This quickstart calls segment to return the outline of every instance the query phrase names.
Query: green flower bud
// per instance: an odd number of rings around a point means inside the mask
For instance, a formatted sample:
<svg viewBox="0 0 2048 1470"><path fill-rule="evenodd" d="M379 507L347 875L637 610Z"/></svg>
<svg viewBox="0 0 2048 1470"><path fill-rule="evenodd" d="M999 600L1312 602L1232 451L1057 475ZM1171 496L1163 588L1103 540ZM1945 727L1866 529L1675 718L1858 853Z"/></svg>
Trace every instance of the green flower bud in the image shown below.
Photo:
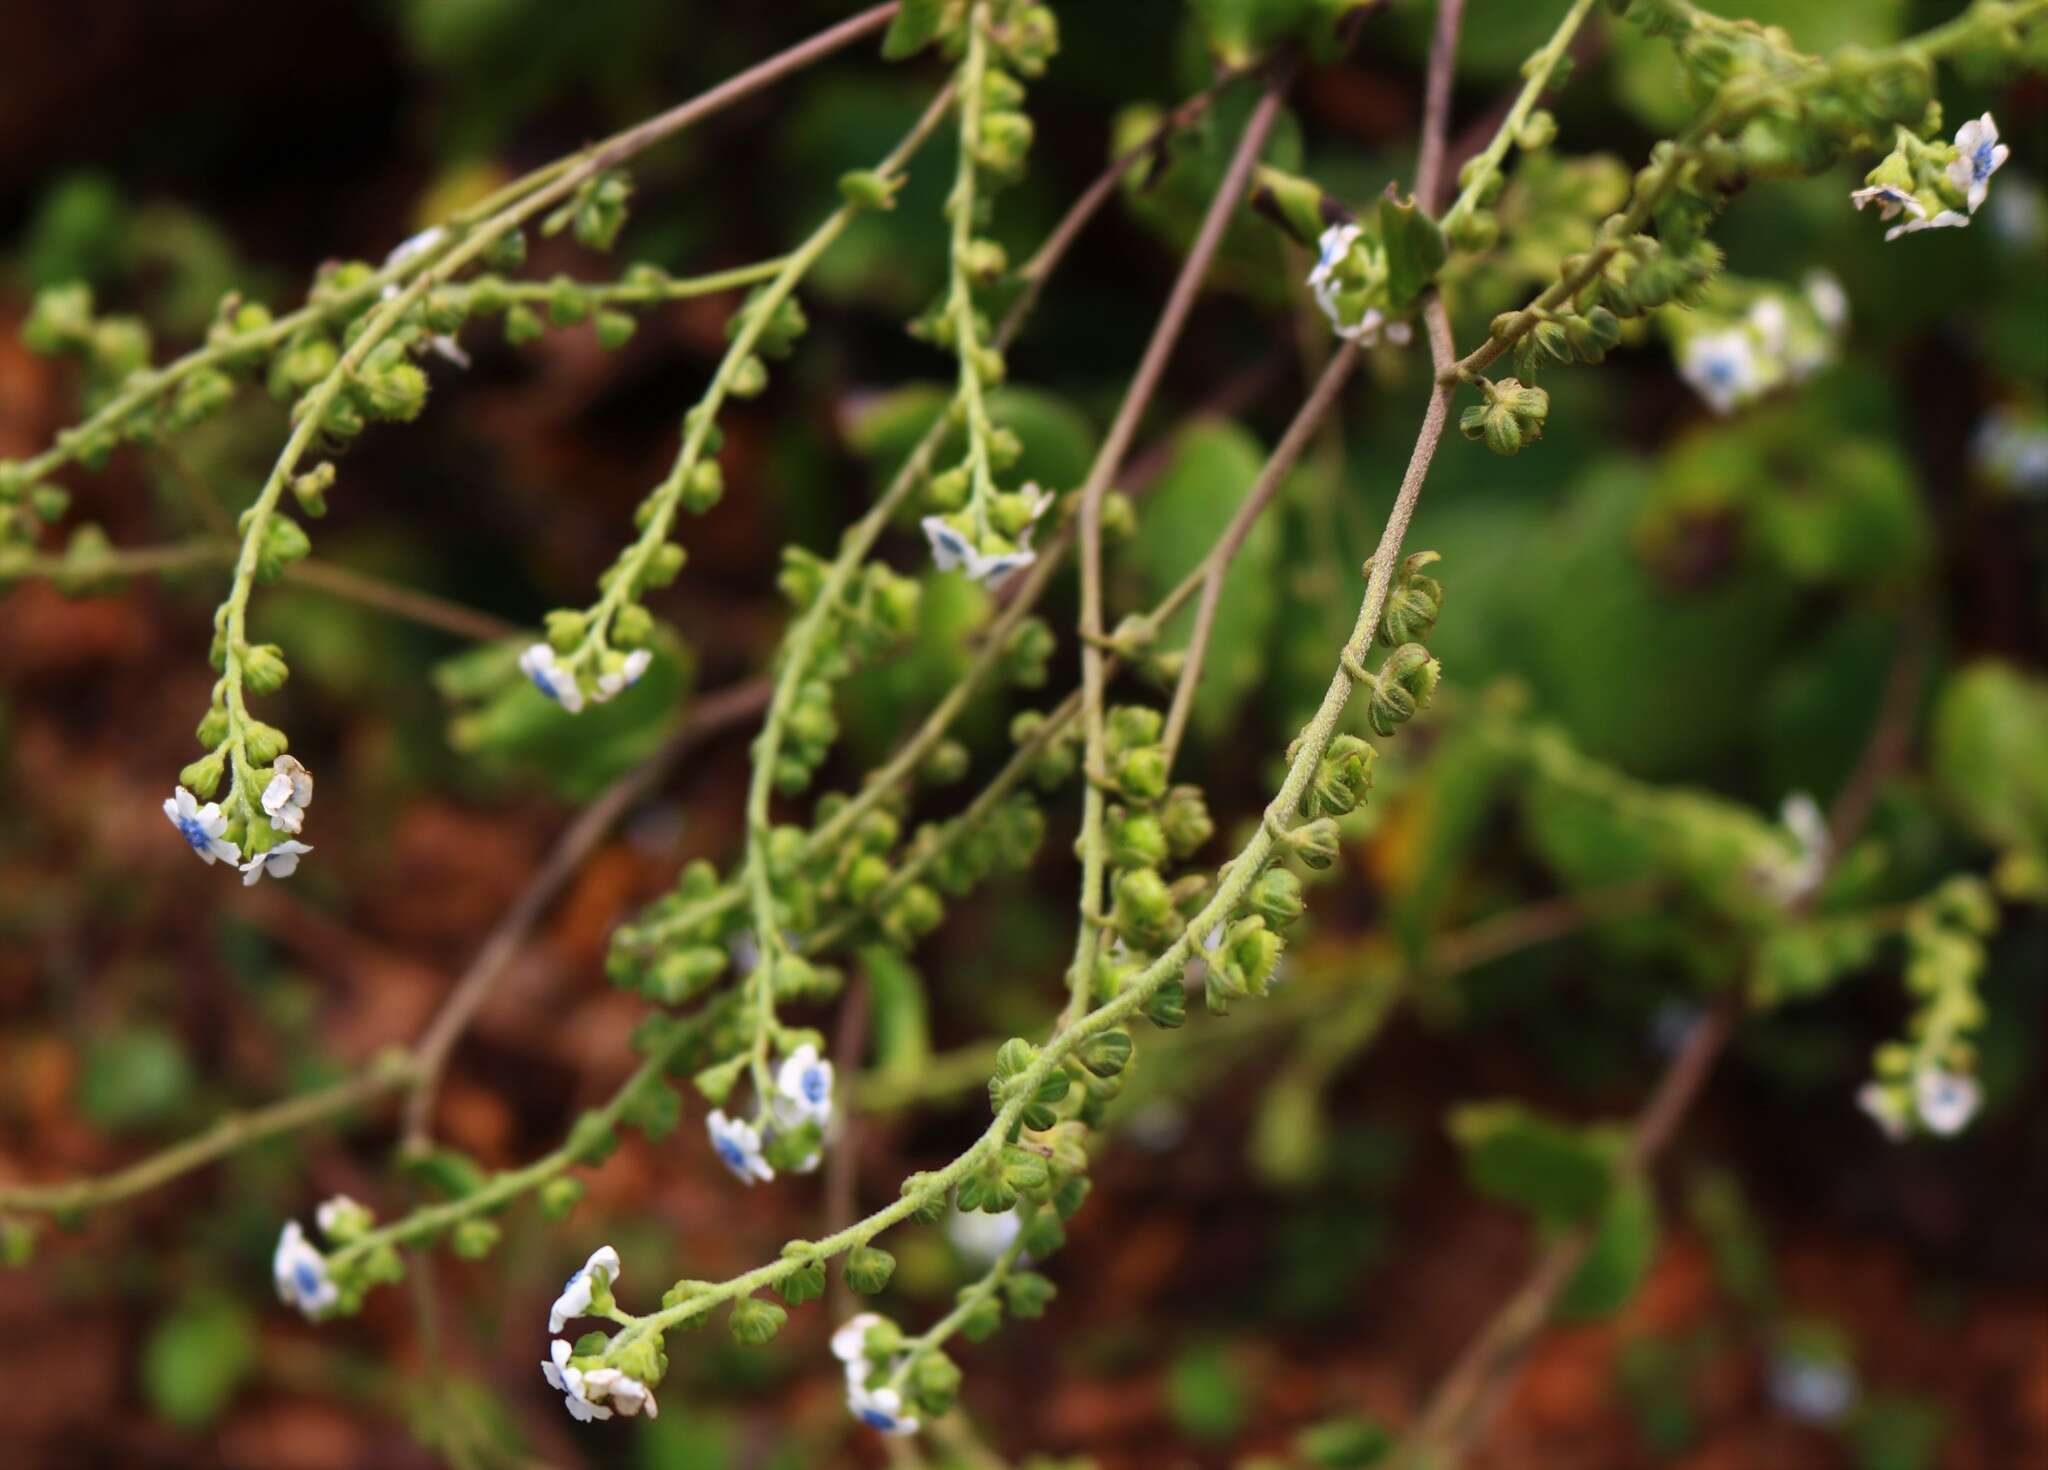
<svg viewBox="0 0 2048 1470"><path fill-rule="evenodd" d="M553 325L564 328L580 324L589 318L594 308L589 292L567 276L558 275L549 282L548 308L549 318Z"/></svg>
<svg viewBox="0 0 2048 1470"><path fill-rule="evenodd" d="M1119 491L1112 491L1105 495L1101 507L1101 530L1106 541L1113 544L1129 540L1136 533L1137 521L1135 506L1129 495Z"/></svg>
<svg viewBox="0 0 2048 1470"><path fill-rule="evenodd" d="M894 1256L888 1251L870 1246L859 1246L849 1252L845 1258L843 1269L844 1279L851 1290L863 1295L875 1295L886 1287L893 1274L896 1262Z"/></svg>
<svg viewBox="0 0 2048 1470"><path fill-rule="evenodd" d="M1421 551L1404 558L1390 591L1379 634L1380 643L1388 647L1425 638L1440 615L1444 594L1441 584L1435 579L1423 574L1424 569L1442 559L1436 551Z"/></svg>
<svg viewBox="0 0 2048 1470"><path fill-rule="evenodd" d="M1050 659L1056 648L1056 637L1044 619L1034 616L1022 619L1013 630L1004 651L1002 668L1005 679L1016 687L1035 688L1043 686L1047 679Z"/></svg>
<svg viewBox="0 0 2048 1470"><path fill-rule="evenodd" d="M549 1219L559 1221L567 1218L587 1194L587 1188L582 1181L568 1177L557 1177L542 1187L539 1193L539 1204L542 1211Z"/></svg>
<svg viewBox="0 0 2048 1470"><path fill-rule="evenodd" d="M822 1297L826 1288L825 1263L808 1243L797 1241L785 1246L782 1253L785 1258L796 1258L800 1264L774 1288L789 1306L799 1306Z"/></svg>
<svg viewBox="0 0 2048 1470"><path fill-rule="evenodd" d="M179 782L202 798L211 798L219 787L224 773L224 759L217 750L190 763L180 771Z"/></svg>
<svg viewBox="0 0 2048 1470"><path fill-rule="evenodd" d="M1125 751L1117 760L1114 775L1117 786L1127 797L1139 801L1149 801L1163 794L1167 786L1168 766L1166 753L1161 746L1144 746Z"/></svg>
<svg viewBox="0 0 2048 1470"><path fill-rule="evenodd" d="M1567 317L1564 323L1568 342L1574 354L1583 362L1599 364L1620 339L1619 320L1605 306L1593 306L1589 311Z"/></svg>
<svg viewBox="0 0 2048 1470"><path fill-rule="evenodd" d="M644 591L669 586L676 580L687 561L687 554L683 546L673 541L663 541L652 548L641 567L636 590Z"/></svg>
<svg viewBox="0 0 2048 1470"><path fill-rule="evenodd" d="M1281 937L1267 928L1262 917L1255 915L1239 920L1231 925L1221 945L1220 968L1230 988L1243 995L1262 996L1266 993L1285 944Z"/></svg>
<svg viewBox="0 0 2048 1470"><path fill-rule="evenodd" d="M1178 858L1186 858L1202 847L1214 833L1214 825L1199 787L1182 783L1169 789L1158 810L1158 819L1172 855Z"/></svg>
<svg viewBox="0 0 2048 1470"><path fill-rule="evenodd" d="M707 458L694 465L684 480L680 496L680 506L691 514L702 515L715 506L722 497L724 488L722 468L716 460Z"/></svg>
<svg viewBox="0 0 2048 1470"><path fill-rule="evenodd" d="M875 170L853 170L841 175L838 184L841 195L850 204L865 209L886 210L892 208L902 181Z"/></svg>
<svg viewBox="0 0 2048 1470"><path fill-rule="evenodd" d="M766 363L757 355L748 354L738 365L733 374L729 385L731 393L737 398L746 399L758 396L767 386L769 379Z"/></svg>
<svg viewBox="0 0 2048 1470"><path fill-rule="evenodd" d="M662 953L647 970L642 989L653 1000L670 1007L680 1006L709 987L725 970L729 957L725 950L715 945L693 945Z"/></svg>
<svg viewBox="0 0 2048 1470"><path fill-rule="evenodd" d="M1160 820L1147 812L1130 813L1119 806L1110 810L1107 831L1109 860L1113 866L1126 869L1145 869L1157 867L1167 859L1168 841Z"/></svg>
<svg viewBox="0 0 2048 1470"><path fill-rule="evenodd" d="M1305 909L1300 880L1285 867L1268 867L1254 882L1246 898L1246 906L1274 929L1283 928L1298 919Z"/></svg>
<svg viewBox="0 0 2048 1470"><path fill-rule="evenodd" d="M1162 1029L1174 1029L1184 1024L1186 1019L1186 990L1179 980L1170 978L1146 999L1142 1008L1147 1019Z"/></svg>
<svg viewBox="0 0 2048 1470"><path fill-rule="evenodd" d="M643 606L636 603L628 603L620 608L613 618L610 641L615 647L628 650L640 649L652 643L655 631L654 616Z"/></svg>
<svg viewBox="0 0 2048 1470"><path fill-rule="evenodd" d="M1374 731L1383 736L1390 735L1427 703L1440 677L1440 666L1420 644L1408 643L1392 651L1375 675L1370 696L1369 719Z"/></svg>
<svg viewBox="0 0 2048 1470"><path fill-rule="evenodd" d="M1088 1039L1077 1050L1078 1059L1089 1072L1098 1077L1111 1077L1120 1074L1128 1064L1133 1050L1133 1043L1129 1032L1115 1028Z"/></svg>
<svg viewBox="0 0 2048 1470"><path fill-rule="evenodd" d="M291 483L292 493L303 511L310 517L319 518L326 513L325 493L336 481L337 469L333 461L326 461L306 473L295 476Z"/></svg>
<svg viewBox="0 0 2048 1470"><path fill-rule="evenodd" d="M556 653L566 655L578 647L588 635L588 620L583 612L567 609L555 609L545 615L544 624L546 640Z"/></svg>
<svg viewBox="0 0 2048 1470"><path fill-rule="evenodd" d="M595 316L595 335L600 345L607 350L619 350L629 341L637 329L637 321L628 313L608 309L598 311Z"/></svg>
<svg viewBox="0 0 2048 1470"><path fill-rule="evenodd" d="M760 1346L773 1339L787 1320L787 1313L782 1307L763 1299L749 1296L734 1301L729 1318L729 1329L735 1341L746 1346Z"/></svg>
<svg viewBox="0 0 2048 1470"><path fill-rule="evenodd" d="M493 1221L472 1216L456 1224L450 1235L451 1248L459 1258L472 1261L485 1259L496 1246L502 1235L501 1227Z"/></svg>
<svg viewBox="0 0 2048 1470"><path fill-rule="evenodd" d="M1126 942L1147 949L1170 933L1175 915L1171 892L1158 871L1149 867L1130 870L1120 874L1115 884L1114 923Z"/></svg>
<svg viewBox="0 0 2048 1470"><path fill-rule="evenodd" d="M38 1229L33 1221L9 1216L0 1216L0 1269L20 1269L30 1264L34 1257Z"/></svg>
<svg viewBox="0 0 2048 1470"><path fill-rule="evenodd" d="M1312 869L1326 869L1333 864L1341 849L1341 839L1336 822L1332 818L1324 817L1297 826L1287 832L1283 840L1285 848Z"/></svg>
<svg viewBox="0 0 2048 1470"><path fill-rule="evenodd" d="M1047 1277L1028 1271L1010 1273L1001 1285L1010 1314L1021 1319L1034 1319L1042 1316L1047 1306L1057 1294L1057 1287Z"/></svg>
<svg viewBox="0 0 2048 1470"><path fill-rule="evenodd" d="M284 732L262 721L251 721L244 725L244 741L248 758L255 766L269 766L288 748L288 742Z"/></svg>
<svg viewBox="0 0 2048 1470"><path fill-rule="evenodd" d="M288 668L280 647L274 643L245 648L241 660L244 680L249 690L260 695L272 693L282 687L288 676Z"/></svg>
<svg viewBox="0 0 2048 1470"><path fill-rule="evenodd" d="M545 335L546 327L540 315L531 307L522 303L515 303L508 308L505 314L503 328L505 342L514 347L524 346L538 340Z"/></svg>
<svg viewBox="0 0 2048 1470"><path fill-rule="evenodd" d="M910 1373L909 1386L916 1404L925 1414L936 1417L946 1414L955 1404L962 1378L961 1370L941 1351L934 1349L920 1356Z"/></svg>
<svg viewBox="0 0 2048 1470"><path fill-rule="evenodd" d="M1338 815L1348 814L1365 799L1372 782L1372 766L1377 752L1356 735L1342 734L1333 740L1311 784L1308 802L1322 811Z"/></svg>
<svg viewBox="0 0 2048 1470"><path fill-rule="evenodd" d="M969 767L970 756L966 746L958 740L947 738L934 745L920 768L920 776L929 784L936 786L949 785L963 779Z"/></svg>

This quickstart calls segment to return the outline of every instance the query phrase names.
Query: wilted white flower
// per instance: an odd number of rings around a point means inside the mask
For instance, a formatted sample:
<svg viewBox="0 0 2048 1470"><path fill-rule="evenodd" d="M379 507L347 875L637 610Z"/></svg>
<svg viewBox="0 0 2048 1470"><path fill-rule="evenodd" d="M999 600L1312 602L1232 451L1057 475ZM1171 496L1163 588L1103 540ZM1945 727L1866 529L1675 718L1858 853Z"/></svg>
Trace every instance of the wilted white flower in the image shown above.
<svg viewBox="0 0 2048 1470"><path fill-rule="evenodd" d="M1948 178L1966 196L1969 211L1973 216L1987 195L1989 178L2009 157L2010 149L1999 141L1999 131L1991 113L1987 112L1978 118L1965 122L1956 133L1954 141L1959 156L1947 166Z"/></svg>
<svg viewBox="0 0 2048 1470"><path fill-rule="evenodd" d="M445 231L438 225L413 235L387 253L384 264L387 269L400 265L438 246L445 237ZM458 367L466 369L471 365L471 358L452 336L438 335L430 339L430 346L435 353ZM380 295L380 300L391 300L400 294L399 283L391 282L384 287Z"/></svg>
<svg viewBox="0 0 2048 1470"><path fill-rule="evenodd" d="M329 1274L325 1257L311 1245L297 1221L288 1221L282 1230L273 1255L273 1272L276 1289L281 1302L296 1308L310 1320L318 1320L336 1305L340 1294Z"/></svg>
<svg viewBox="0 0 2048 1470"><path fill-rule="evenodd" d="M271 778L262 792L260 802L274 829L294 836L302 830L304 818L313 796L313 777L295 757L285 754L278 756L273 764Z"/></svg>
<svg viewBox="0 0 2048 1470"><path fill-rule="evenodd" d="M1388 320L1378 308L1368 308L1357 323L1346 323L1338 296L1344 285L1337 272L1362 234L1361 226L1351 223L1329 226L1320 238L1318 259L1306 282L1336 335L1365 347L1373 346L1382 338L1397 345L1406 345L1412 338L1412 329L1409 323Z"/></svg>
<svg viewBox="0 0 2048 1470"><path fill-rule="evenodd" d="M1808 898L1825 877L1832 857L1832 843L1825 815L1810 793L1799 791L1788 794L1781 805L1780 822L1792 837L1797 847L1796 855L1772 874L1771 886L1781 901L1789 905Z"/></svg>
<svg viewBox="0 0 2048 1470"><path fill-rule="evenodd" d="M627 655L619 671L602 675L597 680L592 696L594 702L603 703L639 681L651 664L652 652L641 648Z"/></svg>
<svg viewBox="0 0 2048 1470"><path fill-rule="evenodd" d="M165 799L163 809L167 817L197 854L210 866L219 858L232 864L240 861L240 851L236 844L222 837L227 824L217 801L201 806L189 790L179 785L173 798Z"/></svg>
<svg viewBox="0 0 2048 1470"><path fill-rule="evenodd" d="M786 1126L795 1126L807 1121L815 1121L821 1128L829 1124L833 1109L834 1068L830 1061L822 1059L816 1046L806 1042L794 1050L782 1063L777 1073L775 1111Z"/></svg>
<svg viewBox="0 0 2048 1470"><path fill-rule="evenodd" d="M591 1254L583 1265L568 1280L550 1309L549 1333L560 1333L567 1322L586 1315L597 1290L617 1280L620 1274L620 1259L614 1247L606 1245Z"/></svg>
<svg viewBox="0 0 2048 1470"><path fill-rule="evenodd" d="M1910 218L1925 219L1926 209L1912 193L1893 185L1881 184L1853 190L1850 196L1854 205L1859 211L1874 204L1880 209L1880 220L1890 221L1904 211Z"/></svg>
<svg viewBox="0 0 2048 1470"><path fill-rule="evenodd" d="M1973 1078L1931 1067L1918 1073L1913 1082L1914 1104L1920 1120L1930 1131L1943 1136L1952 1136L1966 1127L1981 1105L1981 1089Z"/></svg>
<svg viewBox="0 0 2048 1470"><path fill-rule="evenodd" d="M851 1318L835 1331L831 1339L831 1349L835 1356L845 1364L850 1376L857 1371L862 1377L872 1369L866 1345L866 1336L872 1328L881 1324L884 1320L878 1313L864 1312Z"/></svg>
<svg viewBox="0 0 2048 1470"><path fill-rule="evenodd" d="M559 662L552 647L545 642L532 644L520 655L519 668L542 693L572 714L580 713L584 705L584 696L573 672Z"/></svg>
<svg viewBox="0 0 2048 1470"><path fill-rule="evenodd" d="M1724 416L1762 391L1764 373L1753 333L1739 326L1723 330L1698 333L1687 339L1682 348L1679 363L1681 375L1695 388L1713 411Z"/></svg>
<svg viewBox="0 0 2048 1470"><path fill-rule="evenodd" d="M604 1367L585 1371L582 1376L584 1396L592 1403L605 1399L621 1415L632 1418L644 1408L650 1419L658 1417L658 1405L652 1390L645 1384L615 1367Z"/></svg>
<svg viewBox="0 0 2048 1470"><path fill-rule="evenodd" d="M747 1121L729 1118L722 1110L715 1110L707 1117L707 1130L718 1157L742 1181L751 1184L756 1181L771 1182L775 1177L775 1171L762 1156L763 1141L757 1127Z"/></svg>
<svg viewBox="0 0 2048 1470"><path fill-rule="evenodd" d="M558 1338L551 1343L551 1360L541 1364L547 1382L565 1395L565 1406L572 1417L579 1422L611 1419L613 1410L593 1400L587 1387L585 1373L569 1364L573 1348L567 1340Z"/></svg>
<svg viewBox="0 0 2048 1470"><path fill-rule="evenodd" d="M1016 1209L995 1213L980 1211L963 1211L955 1208L947 1215L944 1226L945 1236L968 1262L985 1267L992 1264L1015 1242L1022 1228L1022 1220Z"/></svg>
<svg viewBox="0 0 2048 1470"><path fill-rule="evenodd" d="M331 1197L318 1206L315 1213L316 1222L324 1238L331 1244L345 1236L357 1235L369 1229L375 1218L368 1209L349 1196L343 1194Z"/></svg>
<svg viewBox="0 0 2048 1470"><path fill-rule="evenodd" d="M1952 210L1943 210L1931 217L1917 217L1890 228L1885 235L1885 241L1890 242L1903 235L1929 229L1966 227L1971 223L1968 215Z"/></svg>
<svg viewBox="0 0 2048 1470"><path fill-rule="evenodd" d="M281 880L290 876L296 871L300 857L315 849L294 839L288 839L252 857L240 866L245 886L252 886L265 875Z"/></svg>

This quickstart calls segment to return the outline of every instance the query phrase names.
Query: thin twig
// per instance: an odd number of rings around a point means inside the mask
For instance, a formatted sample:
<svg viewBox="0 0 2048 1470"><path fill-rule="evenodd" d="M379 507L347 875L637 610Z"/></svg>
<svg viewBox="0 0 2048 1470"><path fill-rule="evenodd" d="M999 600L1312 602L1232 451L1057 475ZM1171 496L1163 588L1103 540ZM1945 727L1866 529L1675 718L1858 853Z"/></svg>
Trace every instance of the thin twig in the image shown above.
<svg viewBox="0 0 2048 1470"><path fill-rule="evenodd" d="M1069 982L1070 999L1062 1021L1076 1020L1084 1009L1102 914L1105 861L1102 827L1105 799L1098 782L1103 761L1105 666L1102 572L1102 506L1107 491L1126 455L1140 419L1150 403L1225 232L1244 199L1246 188L1297 67L1292 57L1279 63L1243 131L1138 366L1081 490L1078 523L1081 554L1080 630L1083 643L1083 716L1086 729L1081 917Z"/></svg>
<svg viewBox="0 0 2048 1470"><path fill-rule="evenodd" d="M683 757L711 736L753 717L765 706L771 689L767 681L757 679L696 702L682 727L650 758L616 780L575 816L510 909L504 914L414 1046L416 1073L406 1105L402 1147L414 1150L427 1144L438 1083L451 1050L534 924L620 818L654 789Z"/></svg>

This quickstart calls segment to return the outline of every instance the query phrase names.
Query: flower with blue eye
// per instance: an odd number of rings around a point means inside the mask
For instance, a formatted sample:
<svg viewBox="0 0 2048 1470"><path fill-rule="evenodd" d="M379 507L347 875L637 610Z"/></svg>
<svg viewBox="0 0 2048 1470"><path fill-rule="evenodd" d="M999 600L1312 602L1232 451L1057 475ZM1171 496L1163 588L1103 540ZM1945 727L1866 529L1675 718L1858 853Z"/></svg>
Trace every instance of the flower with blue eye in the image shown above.
<svg viewBox="0 0 2048 1470"><path fill-rule="evenodd" d="M1859 211L1874 204L1879 208L1881 220L1890 221L1903 212L1910 218L1925 219L1927 211L1917 197L1907 190L1888 184L1879 184L1853 190L1850 196L1855 207Z"/></svg>
<svg viewBox="0 0 2048 1470"><path fill-rule="evenodd" d="M315 850L310 846L291 838L251 857L240 866L245 886L252 886L266 875L280 880L291 876L296 870L301 856Z"/></svg>
<svg viewBox="0 0 2048 1470"><path fill-rule="evenodd" d="M715 1110L707 1117L707 1130L717 1156L743 1183L772 1182L776 1171L763 1157L763 1140L759 1129L753 1123L730 1118L721 1110Z"/></svg>
<svg viewBox="0 0 2048 1470"><path fill-rule="evenodd" d="M1725 415L1762 392L1764 374L1754 335L1741 326L1723 330L1697 333L1686 341L1680 353L1680 372L1715 413Z"/></svg>
<svg viewBox="0 0 2048 1470"><path fill-rule="evenodd" d="M518 667L542 693L572 714L580 713L584 706L584 696L573 671L560 663L553 648L545 643L535 643L527 648L520 657Z"/></svg>
<svg viewBox="0 0 2048 1470"><path fill-rule="evenodd" d="M223 837L227 822L217 802L208 802L202 807L188 789L178 786L174 796L163 803L165 815L197 854L210 866L218 859L233 864L240 862L240 852L237 845Z"/></svg>
<svg viewBox="0 0 2048 1470"><path fill-rule="evenodd" d="M567 1322L588 1314L594 1296L599 1290L608 1288L620 1276L620 1259L614 1247L606 1245L591 1254L582 1267L570 1277L550 1309L549 1333L560 1333Z"/></svg>
<svg viewBox="0 0 2048 1470"><path fill-rule="evenodd" d="M903 1413L901 1397L897 1390L886 1387L872 1390L848 1378L848 1410L860 1423L886 1436L908 1436L916 1434L921 1426L918 1419Z"/></svg>
<svg viewBox="0 0 2048 1470"><path fill-rule="evenodd" d="M1998 128L1991 114L1987 112L1978 118L1965 122L1956 133L1954 141L1958 156L1947 166L1948 179L1966 196L1969 211L1973 216L1987 195L1989 178L2009 157L2010 149L2000 141Z"/></svg>
<svg viewBox="0 0 2048 1470"><path fill-rule="evenodd" d="M573 1419L584 1423L611 1418L614 1411L593 1399L584 1372L570 1364L573 1348L567 1340L558 1338L551 1343L551 1360L541 1364L545 1378L550 1386L564 1393L565 1406Z"/></svg>
<svg viewBox="0 0 2048 1470"><path fill-rule="evenodd" d="M1012 575L1036 562L1036 553L1026 545L1004 552L987 553L973 543L968 536L942 516L931 515L923 518L921 525L930 543L935 567L942 572L960 569L971 579L997 591Z"/></svg>
<svg viewBox="0 0 2048 1470"><path fill-rule="evenodd" d="M280 832L295 836L302 830L305 813L313 796L313 778L303 765L291 755L278 755L273 765L271 778L261 794L260 802L273 827Z"/></svg>
<svg viewBox="0 0 2048 1470"><path fill-rule="evenodd" d="M834 1069L832 1062L822 1059L816 1046L805 1042L784 1059L777 1073L775 1108L779 1119L790 1127L806 1121L814 1121L822 1128L830 1124L833 1108Z"/></svg>
<svg viewBox="0 0 2048 1470"><path fill-rule="evenodd" d="M1921 1123L1932 1132L1944 1136L1954 1136L1967 1126L1978 1110L1981 1102L1981 1089L1975 1080L1969 1077L1930 1067L1918 1073L1913 1082L1914 1105Z"/></svg>
<svg viewBox="0 0 2048 1470"><path fill-rule="evenodd" d="M310 1320L319 1320L337 1304L340 1294L329 1274L325 1257L311 1245L297 1221L288 1221L281 1232L273 1257L273 1274L278 1297L286 1304L294 1307Z"/></svg>

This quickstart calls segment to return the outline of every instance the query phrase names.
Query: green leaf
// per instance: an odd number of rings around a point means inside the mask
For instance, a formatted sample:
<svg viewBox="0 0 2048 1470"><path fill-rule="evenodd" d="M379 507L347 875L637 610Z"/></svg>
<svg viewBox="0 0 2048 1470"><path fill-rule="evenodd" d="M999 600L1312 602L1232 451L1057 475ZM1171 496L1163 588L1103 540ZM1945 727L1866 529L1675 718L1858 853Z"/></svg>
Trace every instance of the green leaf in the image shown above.
<svg viewBox="0 0 2048 1470"><path fill-rule="evenodd" d="M1614 1141L1610 1130L1573 1129L1550 1120L1513 1101L1463 1105L1453 1111L1449 1123L1451 1134L1464 1151L1468 1181L1483 1195L1524 1208L1546 1227L1562 1227L1590 1220L1606 1205L1613 1183Z"/></svg>
<svg viewBox="0 0 2048 1470"><path fill-rule="evenodd" d="M1646 1276L1655 1255L1659 1233L1658 1209L1649 1186L1639 1178L1624 1179L1612 1192L1591 1247L1558 1301L1557 1315L1564 1320L1582 1320L1610 1315L1631 1300Z"/></svg>
<svg viewBox="0 0 2048 1470"><path fill-rule="evenodd" d="M78 1104L90 1121L109 1132L170 1124L191 1099L195 1076L181 1043L168 1030L151 1024L119 1031L89 1043L79 1086Z"/></svg>
<svg viewBox="0 0 2048 1470"><path fill-rule="evenodd" d="M884 39L882 53L884 60L897 61L910 57L923 49L939 36L946 26L945 0L904 0Z"/></svg>
<svg viewBox="0 0 2048 1470"><path fill-rule="evenodd" d="M2048 682L2001 661L1985 660L1969 666L1950 679L1940 694L1932 724L1932 766L1941 792L1964 824L1983 840L2002 848L2048 856Z"/></svg>
<svg viewBox="0 0 2048 1470"><path fill-rule="evenodd" d="M1388 290L1393 305L1398 309L1415 300L1427 289L1447 257L1445 242L1435 221L1411 200L1401 202L1382 196L1379 205L1379 224L1388 264Z"/></svg>
<svg viewBox="0 0 2048 1470"><path fill-rule="evenodd" d="M921 975L900 952L887 946L870 944L859 951L859 961L868 981L871 1031L874 1039L874 1070L883 1076L916 1073L930 1058L930 1041L925 988Z"/></svg>
<svg viewBox="0 0 2048 1470"><path fill-rule="evenodd" d="M227 1299L209 1298L182 1304L154 1327L142 1351L141 1376L145 1395L156 1415L184 1428L201 1428L217 1418L256 1365L257 1336L247 1310Z"/></svg>

